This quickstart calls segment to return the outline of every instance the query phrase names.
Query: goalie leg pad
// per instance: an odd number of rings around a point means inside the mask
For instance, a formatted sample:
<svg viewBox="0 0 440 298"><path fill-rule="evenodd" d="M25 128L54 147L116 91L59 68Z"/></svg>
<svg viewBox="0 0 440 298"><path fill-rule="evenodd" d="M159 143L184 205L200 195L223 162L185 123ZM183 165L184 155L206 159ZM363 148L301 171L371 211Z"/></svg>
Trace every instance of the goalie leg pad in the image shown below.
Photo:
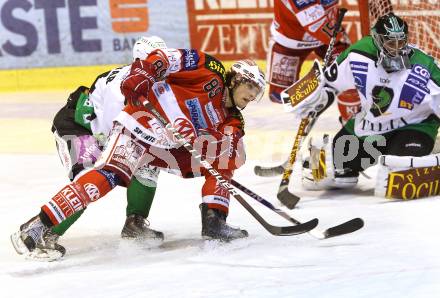
<svg viewBox="0 0 440 298"><path fill-rule="evenodd" d="M436 196L440 195L440 154L436 154L420 157L383 155L379 158L377 178L375 188L375 195L382 197L407 200Z"/></svg>
<svg viewBox="0 0 440 298"><path fill-rule="evenodd" d="M351 188L357 185L358 180L358 176L345 176L337 175L334 168L332 150L333 139L327 135L325 135L321 138L315 139L311 138L309 144L309 150L310 154L308 158L309 161L305 163L306 167L303 166L302 179L303 187L308 190L321 190L337 188Z"/></svg>
<svg viewBox="0 0 440 298"><path fill-rule="evenodd" d="M334 170L332 158L331 145L332 143L328 135L325 135L321 138L310 138L308 147L309 151L309 156L303 164L302 179L303 187L308 190L322 190L331 187L334 176Z"/></svg>

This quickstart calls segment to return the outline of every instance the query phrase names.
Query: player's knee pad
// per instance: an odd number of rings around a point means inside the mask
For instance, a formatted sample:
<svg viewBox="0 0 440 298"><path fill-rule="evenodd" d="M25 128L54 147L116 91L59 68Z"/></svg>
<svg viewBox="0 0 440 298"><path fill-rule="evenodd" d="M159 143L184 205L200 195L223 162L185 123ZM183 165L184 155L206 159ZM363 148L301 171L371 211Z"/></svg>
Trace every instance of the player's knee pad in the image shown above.
<svg viewBox="0 0 440 298"><path fill-rule="evenodd" d="M147 145L137 140L137 139L124 129L123 125L116 124L110 133L109 139L104 150L95 165L95 169L101 169L108 170L114 173L122 180L123 184L128 185L131 178L141 164L144 164L146 160L145 156L147 153Z"/></svg>
<svg viewBox="0 0 440 298"><path fill-rule="evenodd" d="M269 83L269 98L274 102L281 103L280 93L295 82L298 78L301 67L304 60L304 50L296 50L287 48L271 40L269 46L267 61L267 79Z"/></svg>
<svg viewBox="0 0 440 298"><path fill-rule="evenodd" d="M350 118L351 118L360 111L361 107L360 99L358 93L356 89L350 89L339 94L337 97L338 108L341 116L341 119L344 125Z"/></svg>
<svg viewBox="0 0 440 298"><path fill-rule="evenodd" d="M153 166L145 165L137 169L134 175L139 182L144 185L150 187L156 187L157 185L158 177L160 172L159 168Z"/></svg>

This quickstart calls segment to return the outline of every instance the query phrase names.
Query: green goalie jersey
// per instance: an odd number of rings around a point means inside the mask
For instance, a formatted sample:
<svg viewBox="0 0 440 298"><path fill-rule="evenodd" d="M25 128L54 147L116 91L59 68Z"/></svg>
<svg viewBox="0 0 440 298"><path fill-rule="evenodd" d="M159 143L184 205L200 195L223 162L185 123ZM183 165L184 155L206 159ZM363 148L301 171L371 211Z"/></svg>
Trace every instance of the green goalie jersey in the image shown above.
<svg viewBox="0 0 440 298"><path fill-rule="evenodd" d="M396 72L387 73L378 62L379 51L375 45L371 36L366 36L343 52L331 66L327 68L325 74L327 85L338 93L348 89L357 88L360 97L362 109L355 117L355 127L354 131L357 136L364 136L382 134L410 125L428 123L437 130L440 123L440 70L433 58L415 47L411 46L410 62L411 66L407 69Z"/></svg>

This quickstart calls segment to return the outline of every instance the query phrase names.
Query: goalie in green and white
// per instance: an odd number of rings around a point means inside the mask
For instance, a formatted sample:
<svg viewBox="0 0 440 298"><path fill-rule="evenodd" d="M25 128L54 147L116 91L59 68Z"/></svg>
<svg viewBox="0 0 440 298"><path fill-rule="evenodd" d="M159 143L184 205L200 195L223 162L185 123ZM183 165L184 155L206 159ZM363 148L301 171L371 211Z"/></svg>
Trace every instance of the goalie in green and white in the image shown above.
<svg viewBox="0 0 440 298"><path fill-rule="evenodd" d="M408 44L408 24L392 12L379 18L371 31L371 35L364 37L339 55L336 61L326 69L320 81L323 85L322 94L306 98L292 109L302 119L318 112L320 107L326 107L334 95L352 88L356 88L361 98L361 111L342 128L333 139L327 137L322 141L312 141L310 146L311 152L310 161L305 163L303 178L306 188L352 187L356 184L360 172L377 163L380 155L396 155L402 162L393 163L392 167L381 167L381 171L406 170L415 156L425 160L419 164L437 166L440 158L431 154L440 124L440 70L433 58L413 45Z"/></svg>

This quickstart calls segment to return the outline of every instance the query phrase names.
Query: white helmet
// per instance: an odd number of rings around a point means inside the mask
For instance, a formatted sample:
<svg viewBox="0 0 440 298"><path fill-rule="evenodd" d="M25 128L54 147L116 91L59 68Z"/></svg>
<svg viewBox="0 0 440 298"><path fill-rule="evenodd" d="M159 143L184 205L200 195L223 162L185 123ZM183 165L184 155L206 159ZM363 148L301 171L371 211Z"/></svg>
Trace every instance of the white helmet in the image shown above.
<svg viewBox="0 0 440 298"><path fill-rule="evenodd" d="M158 49L166 49L167 47L164 41L164 40L157 36L153 36L147 37L141 36L136 42L133 47L133 60L139 59L144 60L153 50Z"/></svg>
<svg viewBox="0 0 440 298"><path fill-rule="evenodd" d="M265 88L266 83L264 74L259 68L255 61L248 59L243 60L235 61L231 68L231 71L236 73L235 80L240 81L245 81L250 82L258 88L259 92L256 98L257 101L263 96Z"/></svg>

